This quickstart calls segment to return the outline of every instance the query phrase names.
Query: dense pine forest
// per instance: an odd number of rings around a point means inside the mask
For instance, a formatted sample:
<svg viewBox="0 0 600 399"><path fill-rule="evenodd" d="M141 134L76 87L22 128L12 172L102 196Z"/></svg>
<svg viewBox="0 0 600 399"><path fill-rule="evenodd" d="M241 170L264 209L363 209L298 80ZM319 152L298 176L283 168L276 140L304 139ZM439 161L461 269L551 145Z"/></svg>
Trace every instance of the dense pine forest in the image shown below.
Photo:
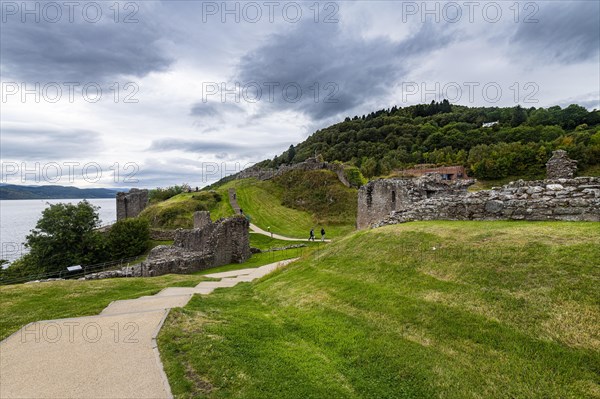
<svg viewBox="0 0 600 399"><path fill-rule="evenodd" d="M282 164L301 162L317 153L322 155L327 162L339 161L358 167L365 177L384 176L395 170L423 163L441 165L464 165L473 177L488 180L500 179L511 176L534 178L543 176L544 166L552 151L558 149L566 150L570 157L578 161L580 170L595 170L600 164L600 110L589 111L578 105L571 105L565 108L557 106L546 108L523 108L519 106L509 108L487 107L471 107L452 105L445 99L442 103L385 109L362 116L347 117L344 121L318 131L296 146L292 146L284 153L260 164L266 167L276 167Z"/></svg>

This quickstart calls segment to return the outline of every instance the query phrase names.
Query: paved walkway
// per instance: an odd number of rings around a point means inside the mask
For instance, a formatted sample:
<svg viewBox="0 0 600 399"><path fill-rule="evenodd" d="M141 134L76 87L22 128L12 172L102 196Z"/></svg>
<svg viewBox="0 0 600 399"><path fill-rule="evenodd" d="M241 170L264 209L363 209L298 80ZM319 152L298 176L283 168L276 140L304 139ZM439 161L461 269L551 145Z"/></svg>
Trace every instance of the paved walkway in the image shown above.
<svg viewBox="0 0 600 399"><path fill-rule="evenodd" d="M255 233L263 235L276 239L284 241L307 241L307 238L293 238L284 236L266 231L255 225L250 222L250 230ZM229 192L229 200L235 214L240 214L240 207L237 201L237 197L236 190L230 187ZM331 242L330 238L325 240L325 242ZM320 239L316 237L315 240L320 242Z"/></svg>
<svg viewBox="0 0 600 399"><path fill-rule="evenodd" d="M154 296L147 296L136 299L113 301L97 316L42 321L29 324L0 343L0 398L172 398L171 391L161 363L157 347L156 338L170 308L185 306L194 294L209 294L216 288L231 287L240 282L252 281L288 264L294 260L287 260L256 268L204 275L222 280L202 282L194 287L167 287Z"/></svg>

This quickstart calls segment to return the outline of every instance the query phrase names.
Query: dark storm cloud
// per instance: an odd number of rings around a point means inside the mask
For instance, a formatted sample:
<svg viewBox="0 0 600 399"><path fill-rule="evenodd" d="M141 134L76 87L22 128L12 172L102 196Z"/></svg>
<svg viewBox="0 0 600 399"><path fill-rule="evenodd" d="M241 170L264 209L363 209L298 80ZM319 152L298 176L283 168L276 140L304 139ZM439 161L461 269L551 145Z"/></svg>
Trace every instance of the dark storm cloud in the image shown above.
<svg viewBox="0 0 600 399"><path fill-rule="evenodd" d="M134 17L138 22L124 23L125 12L121 11L120 22L115 22L113 12L107 7L114 6L112 2L96 2L103 6L102 17L97 23L90 22L82 17L80 5L79 13L75 12L73 22L69 21L68 9L63 10L62 18L54 23L42 14L38 23L31 15L23 23L20 14L3 16L0 51L3 76L30 82L103 82L120 75L131 75L142 77L153 71L165 70L172 62L160 47L159 42L165 31L154 18L156 13L145 8L143 2L137 3L140 8ZM30 5L39 2L26 3Z"/></svg>
<svg viewBox="0 0 600 399"><path fill-rule="evenodd" d="M600 48L600 2L594 1L578 1L574 2L538 2L539 10L532 18L538 19L538 23L520 23L511 41L515 45L519 45L520 52L527 53L541 60L568 64L597 59Z"/></svg>
<svg viewBox="0 0 600 399"><path fill-rule="evenodd" d="M83 157L92 157L99 154L104 146L99 133L88 130L67 130L39 129L29 128L25 129L15 128L2 128L1 145L0 153L3 159L18 160L57 160L80 159Z"/></svg>
<svg viewBox="0 0 600 399"><path fill-rule="evenodd" d="M267 102L265 92L260 103L281 110L289 109L303 112L317 120L324 119L347 111L372 99L384 97L407 71L416 56L441 48L451 41L450 29L442 29L441 25L425 24L421 25L416 33L402 42L395 42L383 37L369 39L347 35L335 24L317 24L309 22L300 25L290 32L270 36L265 44L242 58L239 66L237 80L243 84L250 82L257 82L262 85L271 81L280 85L274 90L274 101ZM292 87L288 90L286 97L282 89L286 84L298 84L302 89L302 96L297 100L296 90ZM317 92L315 84L320 85Z"/></svg>

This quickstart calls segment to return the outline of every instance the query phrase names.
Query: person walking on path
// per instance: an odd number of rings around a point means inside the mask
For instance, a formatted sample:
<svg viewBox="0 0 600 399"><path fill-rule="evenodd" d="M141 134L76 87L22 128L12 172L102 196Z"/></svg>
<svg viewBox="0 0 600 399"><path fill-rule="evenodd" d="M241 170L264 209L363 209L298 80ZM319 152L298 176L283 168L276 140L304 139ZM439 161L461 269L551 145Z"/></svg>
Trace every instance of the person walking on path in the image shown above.
<svg viewBox="0 0 600 399"><path fill-rule="evenodd" d="M314 243L315 239L314 229L313 227L310 231L310 235L308 241L311 241L311 239Z"/></svg>
<svg viewBox="0 0 600 399"><path fill-rule="evenodd" d="M325 235L326 233L324 229L325 228L321 228L321 240L323 243L325 239Z"/></svg>

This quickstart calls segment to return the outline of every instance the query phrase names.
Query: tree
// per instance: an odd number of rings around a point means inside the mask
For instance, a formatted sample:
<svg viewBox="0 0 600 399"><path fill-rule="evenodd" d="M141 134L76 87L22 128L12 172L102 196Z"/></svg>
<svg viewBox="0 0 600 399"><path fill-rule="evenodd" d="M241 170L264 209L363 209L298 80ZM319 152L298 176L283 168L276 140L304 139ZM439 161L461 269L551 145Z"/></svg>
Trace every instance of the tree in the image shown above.
<svg viewBox="0 0 600 399"><path fill-rule="evenodd" d="M512 127L516 127L527 121L527 114L525 110L519 105L515 106L513 110L511 121L511 125Z"/></svg>
<svg viewBox="0 0 600 399"><path fill-rule="evenodd" d="M362 162L360 170L363 175L364 176L369 178L375 176L377 173L377 169L378 165L376 160L373 158L368 158Z"/></svg>
<svg viewBox="0 0 600 399"><path fill-rule="evenodd" d="M104 255L105 245L102 235L94 229L99 225L98 208L83 200L76 205L61 203L51 205L43 211L42 216L38 221L35 227L26 238L26 246L30 248L30 253L25 257L25 261L29 267L41 273L58 272L64 271L67 266L78 264L89 264L99 261Z"/></svg>
<svg viewBox="0 0 600 399"><path fill-rule="evenodd" d="M119 259L136 256L142 254L148 247L150 237L149 222L144 219L133 218L135 219L127 219L116 222L111 228L108 234L108 249L112 259Z"/></svg>
<svg viewBox="0 0 600 399"><path fill-rule="evenodd" d="M291 164L296 154L296 151L294 145L290 145L289 150L288 148L287 160L289 164Z"/></svg>

